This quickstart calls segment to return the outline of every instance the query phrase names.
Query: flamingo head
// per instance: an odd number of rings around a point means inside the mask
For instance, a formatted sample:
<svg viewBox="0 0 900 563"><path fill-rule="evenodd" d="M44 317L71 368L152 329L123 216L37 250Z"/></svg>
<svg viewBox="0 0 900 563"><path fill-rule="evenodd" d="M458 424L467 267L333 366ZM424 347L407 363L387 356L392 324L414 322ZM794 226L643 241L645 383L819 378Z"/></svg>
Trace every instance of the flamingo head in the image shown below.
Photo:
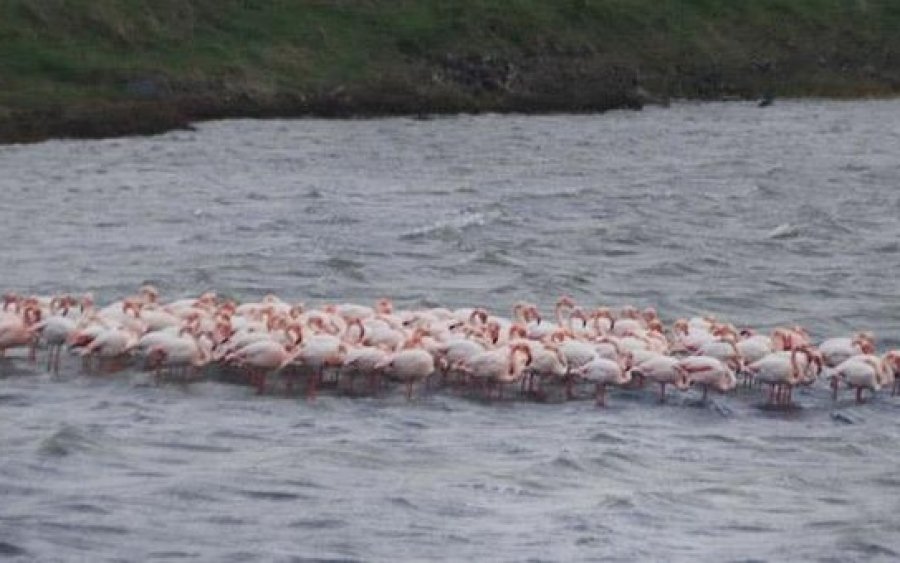
<svg viewBox="0 0 900 563"><path fill-rule="evenodd" d="M155 303L159 296L159 292L154 286L149 284L144 284L139 290L139 294L144 302L149 303Z"/></svg>
<svg viewBox="0 0 900 563"><path fill-rule="evenodd" d="M525 312L528 308L530 304L521 301L514 304L512 309L513 315L513 319L516 321L526 321L527 323L527 318L525 316Z"/></svg>
<svg viewBox="0 0 900 563"><path fill-rule="evenodd" d="M531 365L533 359L530 347L523 343L521 344L517 344L511 347L509 354L510 358L509 365L509 373L514 374L519 369L516 362L520 356L524 356L524 367Z"/></svg>
<svg viewBox="0 0 900 563"><path fill-rule="evenodd" d="M679 365L675 365L674 369L677 373L676 379L673 383L676 388L682 391L685 391L689 389L691 384L691 379L690 374L683 366Z"/></svg>
<svg viewBox="0 0 900 563"><path fill-rule="evenodd" d="M344 360L348 352L347 346L342 342L333 353L328 355L324 362L326 366L339 367L344 364Z"/></svg>
<svg viewBox="0 0 900 563"><path fill-rule="evenodd" d="M227 315L229 318L235 314L237 308L237 304L233 301L229 300L219 306L218 309L217 314L222 315Z"/></svg>
<svg viewBox="0 0 900 563"><path fill-rule="evenodd" d="M620 366L623 372L628 371L633 367L634 361L634 357L632 351L625 351L618 355L617 362Z"/></svg>
<svg viewBox="0 0 900 563"><path fill-rule="evenodd" d="M125 299L123 302L122 309L123 313L127 314L130 310L135 318L139 318L141 309L143 305L143 302L133 299Z"/></svg>
<svg viewBox="0 0 900 563"><path fill-rule="evenodd" d="M386 372L392 370L395 364L393 355L389 354L374 364L373 369L376 371Z"/></svg>
<svg viewBox="0 0 900 563"><path fill-rule="evenodd" d="M715 386L718 391L724 393L736 388L737 384L737 377L736 375L737 371L733 370L729 367L717 380Z"/></svg>
<svg viewBox="0 0 900 563"><path fill-rule="evenodd" d="M20 297L16 293L12 292L5 293L2 298L3 300L3 310L7 311L11 306L14 311L18 311L18 307L20 302Z"/></svg>
<svg viewBox="0 0 900 563"><path fill-rule="evenodd" d="M23 314L23 321L27 328L40 322L42 318L42 312L40 308L36 306L30 306L25 308Z"/></svg>
<svg viewBox="0 0 900 563"><path fill-rule="evenodd" d="M508 335L510 339L521 338L527 338L527 330L525 326L519 323L512 323L509 328Z"/></svg>
<svg viewBox="0 0 900 563"><path fill-rule="evenodd" d="M470 323L474 323L477 318L482 325L486 324L488 319L488 313L485 309L481 308L473 309L468 319Z"/></svg>
<svg viewBox="0 0 900 563"><path fill-rule="evenodd" d="M737 331L732 325L725 323L716 323L710 332L716 337L720 339L734 342L737 338Z"/></svg>
<svg viewBox="0 0 900 563"><path fill-rule="evenodd" d="M870 332L861 332L856 334L852 341L854 346L855 344L863 354L875 354L874 335Z"/></svg>
<svg viewBox="0 0 900 563"><path fill-rule="evenodd" d="M378 314L389 315L393 315L394 308L392 300L388 298L380 298L376 303L375 309Z"/></svg>
<svg viewBox="0 0 900 563"><path fill-rule="evenodd" d="M628 318L630 319L639 320L641 317L639 310L633 305L626 305L621 308L619 315L622 318Z"/></svg>
<svg viewBox="0 0 900 563"><path fill-rule="evenodd" d="M290 307L288 315L293 319L297 319L304 313L305 307L303 303L296 303Z"/></svg>
<svg viewBox="0 0 900 563"><path fill-rule="evenodd" d="M581 323L582 329L586 328L588 323L589 317L585 313L580 307L575 307L572 311L570 315L570 319L580 319Z"/></svg>
<svg viewBox="0 0 900 563"><path fill-rule="evenodd" d="M498 340L499 341L501 329L500 323L495 320L491 320L487 322L486 328L487 336L492 344L497 344Z"/></svg>
<svg viewBox="0 0 900 563"><path fill-rule="evenodd" d="M553 331L548 340L551 344L560 343L573 336L571 332L562 328L560 328Z"/></svg>
<svg viewBox="0 0 900 563"><path fill-rule="evenodd" d="M165 361L167 357L167 352L162 346L153 346L148 352L146 358L146 366L150 369L156 368L162 365Z"/></svg>

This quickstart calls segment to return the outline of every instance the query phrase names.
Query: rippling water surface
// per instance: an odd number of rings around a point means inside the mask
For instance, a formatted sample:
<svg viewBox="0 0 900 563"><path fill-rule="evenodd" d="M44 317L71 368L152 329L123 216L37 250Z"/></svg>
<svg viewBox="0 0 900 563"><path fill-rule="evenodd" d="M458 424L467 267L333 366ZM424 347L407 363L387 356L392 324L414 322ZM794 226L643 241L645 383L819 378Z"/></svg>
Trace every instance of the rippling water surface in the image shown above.
<svg viewBox="0 0 900 563"><path fill-rule="evenodd" d="M150 280L170 298L211 288L239 299L270 292L311 303L392 296L399 305L486 305L505 312L519 298L549 305L564 292L586 303L655 305L665 318L708 312L760 329L796 320L823 337L871 327L885 346L900 346L900 101L879 102L782 102L764 110L745 104L685 105L595 116L481 116L420 120L215 122L158 137L0 147L1 288L32 292L91 289L101 301L122 295ZM802 390L792 411L767 411L756 393L717 398L703 406L692 392L658 407L650 393L613 392L609 409L597 410L589 402L484 404L437 393L408 404L400 394L376 399L254 397L247 388L216 383L154 388L138 371L107 378L82 376L72 358L58 380L19 360L0 361L0 555L39 560L457 560L591 559L648 560L893 560L900 556L900 400L881 395L867 405L833 404L825 387Z"/></svg>

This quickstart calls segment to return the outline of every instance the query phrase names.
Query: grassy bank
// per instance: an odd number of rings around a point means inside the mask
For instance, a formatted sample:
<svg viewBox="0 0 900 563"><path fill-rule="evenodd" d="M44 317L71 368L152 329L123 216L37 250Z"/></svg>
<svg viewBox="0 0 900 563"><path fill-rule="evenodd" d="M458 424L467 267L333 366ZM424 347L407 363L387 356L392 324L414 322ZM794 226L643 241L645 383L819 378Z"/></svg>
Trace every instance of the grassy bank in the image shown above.
<svg viewBox="0 0 900 563"><path fill-rule="evenodd" d="M639 106L647 99L753 97L764 95L849 97L896 95L900 88L900 2L891 0L389 0L0 0L0 141L28 141L54 136L101 136L162 131L197 119L232 116L358 115L468 111L590 111Z"/></svg>

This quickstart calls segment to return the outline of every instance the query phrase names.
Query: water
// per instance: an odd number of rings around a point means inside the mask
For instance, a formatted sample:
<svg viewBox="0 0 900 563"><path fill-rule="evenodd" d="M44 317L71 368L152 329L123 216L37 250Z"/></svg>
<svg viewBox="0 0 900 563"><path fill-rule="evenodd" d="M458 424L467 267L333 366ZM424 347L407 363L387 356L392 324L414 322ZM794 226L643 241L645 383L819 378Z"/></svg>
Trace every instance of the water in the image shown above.
<svg viewBox="0 0 900 563"><path fill-rule="evenodd" d="M130 292L142 282L153 282L170 298L211 288L239 299L269 292L310 303L392 296L398 305L485 305L504 312L520 298L549 305L564 292L585 303L655 305L666 319L706 312L761 329L800 321L818 338L870 327L885 347L900 346L900 296L894 276L900 266L900 101L782 102L764 110L749 104L693 104L593 116L478 116L427 120L214 122L158 137L0 147L0 240L4 241L0 288L31 292L93 290L101 302ZM606 411L584 401L561 404L508 403L489 405L437 393L407 404L400 393L379 399L253 397L250 389L215 383L155 388L137 371L109 378L83 377L70 357L60 380L20 361L0 361L0 556L39 560L464 560L892 560L900 556L900 477L900 400L881 395L868 405L832 404L825 387L801 391L791 412L765 410L758 394L717 397L704 406L693 392L657 406L651 393L613 392Z"/></svg>

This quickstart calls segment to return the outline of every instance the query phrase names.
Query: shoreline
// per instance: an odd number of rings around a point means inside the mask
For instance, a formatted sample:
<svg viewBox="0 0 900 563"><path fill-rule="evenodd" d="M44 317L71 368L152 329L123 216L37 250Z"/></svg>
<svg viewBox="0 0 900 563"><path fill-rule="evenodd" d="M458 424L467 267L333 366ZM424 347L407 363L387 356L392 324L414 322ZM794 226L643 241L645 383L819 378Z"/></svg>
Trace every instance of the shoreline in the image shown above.
<svg viewBox="0 0 900 563"><path fill-rule="evenodd" d="M854 96L799 96L767 97L764 93L756 97L724 96L709 98L668 97L662 98L635 92L617 104L577 105L544 103L532 105L517 103L464 106L430 106L414 100L404 104L386 106L373 101L364 101L348 104L325 100L307 101L287 106L283 104L255 105L244 109L227 106L219 107L194 104L190 102L150 103L145 102L102 104L93 108L61 108L50 110L24 110L0 121L0 145L30 144L53 140L102 139L133 136L151 136L179 130L193 130L195 125L202 122L230 119L375 119L393 117L403 117L423 119L484 114L517 115L589 115L621 110L640 111L646 107L666 107L674 103L758 103L761 108L784 100L871 101L900 99L900 91Z"/></svg>

